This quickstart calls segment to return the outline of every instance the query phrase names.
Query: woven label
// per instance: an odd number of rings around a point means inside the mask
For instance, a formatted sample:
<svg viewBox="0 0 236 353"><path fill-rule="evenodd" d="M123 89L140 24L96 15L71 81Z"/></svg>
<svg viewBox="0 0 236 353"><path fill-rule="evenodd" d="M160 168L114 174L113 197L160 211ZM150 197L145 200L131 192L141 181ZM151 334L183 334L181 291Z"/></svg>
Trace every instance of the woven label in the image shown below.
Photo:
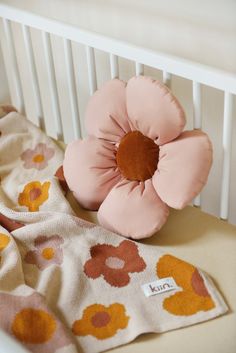
<svg viewBox="0 0 236 353"><path fill-rule="evenodd" d="M169 291L174 290L179 288L176 283L174 279L171 277L166 277L168 278L163 278L159 280L154 281L149 283L144 284L141 286L144 293L146 297L152 296L155 295Z"/></svg>

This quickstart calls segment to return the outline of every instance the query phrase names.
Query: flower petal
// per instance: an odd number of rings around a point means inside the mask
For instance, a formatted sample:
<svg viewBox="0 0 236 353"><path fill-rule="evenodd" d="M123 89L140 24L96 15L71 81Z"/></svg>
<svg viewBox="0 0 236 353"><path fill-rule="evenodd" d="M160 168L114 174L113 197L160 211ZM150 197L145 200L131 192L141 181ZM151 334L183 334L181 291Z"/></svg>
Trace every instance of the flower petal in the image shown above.
<svg viewBox="0 0 236 353"><path fill-rule="evenodd" d="M182 316L188 316L193 315L200 311L207 311L212 309L216 306L215 305L213 301L210 297L205 298L197 295L193 292L189 291L180 291L182 292L177 292L173 295L164 299L163 306L163 308L173 315Z"/></svg>
<svg viewBox="0 0 236 353"><path fill-rule="evenodd" d="M117 168L115 156L116 150L114 145L106 141L93 137L89 137L85 140L81 140L75 141L69 144L66 150L63 165L65 178L69 187L80 204L86 208L96 210L107 195L113 186L117 184L121 177Z"/></svg>
<svg viewBox="0 0 236 353"><path fill-rule="evenodd" d="M46 247L51 247L56 248L60 246L60 245L64 243L64 239L60 236L56 234L49 237L47 236L41 235L36 238L34 242L35 247L41 250L45 248Z"/></svg>
<svg viewBox="0 0 236 353"><path fill-rule="evenodd" d="M90 278L96 279L97 278L101 275L104 267L104 263L98 258L91 258L85 263L84 268L84 273Z"/></svg>
<svg viewBox="0 0 236 353"><path fill-rule="evenodd" d="M126 110L126 83L117 79L106 82L99 90L98 89L95 93L90 99L87 108L85 119L86 128L88 132L88 134L114 142L118 142L126 133L130 131L130 127Z"/></svg>
<svg viewBox="0 0 236 353"><path fill-rule="evenodd" d="M131 78L128 82L126 90L127 98L127 111L130 121L133 126L133 130L138 130L148 137L154 140L159 145L170 141L177 137L181 132L185 124L185 115L183 110L179 103L166 86L159 82L147 77L140 76Z"/></svg>
<svg viewBox="0 0 236 353"><path fill-rule="evenodd" d="M106 266L103 271L103 276L105 281L109 283L111 286L118 287L123 287L127 285L130 281L130 277L128 273L128 272L120 270L112 269Z"/></svg>
<svg viewBox="0 0 236 353"><path fill-rule="evenodd" d="M34 250L32 251L28 251L25 256L24 260L28 263L31 264L35 264L37 260L38 251Z"/></svg>
<svg viewBox="0 0 236 353"><path fill-rule="evenodd" d="M105 261L107 257L112 256L116 254L117 248L112 245L108 244L98 244L90 248L90 253L93 259L98 257L103 261Z"/></svg>
<svg viewBox="0 0 236 353"><path fill-rule="evenodd" d="M161 228L161 227L165 222L169 213L168 208L160 199L155 191L150 179L142 183L126 180L117 184L110 192L100 207L98 213L98 218L101 225L125 236L137 239L148 237Z"/></svg>
<svg viewBox="0 0 236 353"><path fill-rule="evenodd" d="M37 353L52 353L60 351L63 346L65 351L69 351L66 346L71 346L74 342L67 327L56 317L46 304L44 296L34 291L31 295L19 295L19 293L16 295L5 293L0 293L1 313L0 327L4 330L11 336L15 336L25 347L27 351ZM15 353L20 352L16 348Z"/></svg>
<svg viewBox="0 0 236 353"><path fill-rule="evenodd" d="M55 254L52 260L51 259L51 263L54 263L58 265L61 265L63 261L63 252L61 248L56 248L55 250Z"/></svg>
<svg viewBox="0 0 236 353"><path fill-rule="evenodd" d="M141 256L139 255L138 248L137 244L134 242L129 240L125 240L120 243L120 244L116 251L117 256L124 260L125 260L125 265L123 269L128 272L141 272L146 268L146 264Z"/></svg>
<svg viewBox="0 0 236 353"><path fill-rule="evenodd" d="M206 182L212 162L212 148L210 140L206 134L197 130L192 131L186 131L181 134L178 139L171 142L160 147L158 168L153 177L153 184L158 194L163 201L171 207L178 209L181 209L187 205L201 190Z"/></svg>

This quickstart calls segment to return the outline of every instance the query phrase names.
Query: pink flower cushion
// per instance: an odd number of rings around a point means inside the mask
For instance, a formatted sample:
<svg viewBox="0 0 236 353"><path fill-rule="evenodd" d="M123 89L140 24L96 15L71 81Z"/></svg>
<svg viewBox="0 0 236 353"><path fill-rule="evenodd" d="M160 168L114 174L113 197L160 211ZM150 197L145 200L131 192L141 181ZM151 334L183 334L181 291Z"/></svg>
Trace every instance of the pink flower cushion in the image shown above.
<svg viewBox="0 0 236 353"><path fill-rule="evenodd" d="M136 239L148 237L160 229L167 220L170 206L180 210L187 205L201 190L207 180L212 161L212 147L207 135L199 130L182 132L185 125L185 113L177 100L166 86L159 82L143 76L131 78L127 83L117 79L109 81L92 96L88 105L85 119L88 135L86 139L72 142L67 146L63 167L66 180L70 189L81 205L88 209L98 210L98 219L101 225L124 236Z"/></svg>

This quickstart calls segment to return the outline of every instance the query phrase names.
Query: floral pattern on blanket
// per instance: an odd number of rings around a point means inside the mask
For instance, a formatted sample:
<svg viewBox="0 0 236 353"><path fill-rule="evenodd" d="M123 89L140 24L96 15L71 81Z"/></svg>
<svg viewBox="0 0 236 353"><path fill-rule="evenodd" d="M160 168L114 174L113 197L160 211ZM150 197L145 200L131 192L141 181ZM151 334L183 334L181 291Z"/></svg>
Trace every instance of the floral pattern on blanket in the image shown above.
<svg viewBox="0 0 236 353"><path fill-rule="evenodd" d="M0 328L7 329L8 333L12 335L22 343L26 345L32 352L39 353L41 352L46 353L54 353L59 348L69 345L71 342L69 335L61 323L47 307L43 300L42 296L35 292L33 294L26 296L20 296L3 293L0 293L0 311L1 313Z"/></svg>
<svg viewBox="0 0 236 353"><path fill-rule="evenodd" d="M74 322L72 330L75 335L82 336L91 335L95 337L100 340L109 338L115 335L119 329L124 329L128 326L129 318L125 313L125 308L123 304L118 303L114 303L107 307L101 304L95 304L91 305L84 309L83 314L81 319Z"/></svg>
<svg viewBox="0 0 236 353"><path fill-rule="evenodd" d="M60 265L63 260L63 253L60 245L64 243L64 239L58 235L53 235L49 237L40 235L35 239L34 244L36 249L27 252L25 256L25 262L29 264L33 264L37 266L41 270L45 269L52 264Z"/></svg>
<svg viewBox="0 0 236 353"><path fill-rule="evenodd" d="M10 237L6 234L2 233L0 233L0 252L4 250L6 248L10 241Z"/></svg>
<svg viewBox="0 0 236 353"><path fill-rule="evenodd" d="M24 151L21 155L21 158L24 162L24 168L29 169L34 168L38 170L42 170L48 166L48 162L53 156L55 152L54 149L47 147L47 145L42 143L38 143L34 149L28 149Z"/></svg>
<svg viewBox="0 0 236 353"><path fill-rule="evenodd" d="M3 233L0 233L0 266L1 264L1 255L4 250L8 245L10 241L10 237L7 235ZM1 316L1 312L0 314Z"/></svg>
<svg viewBox="0 0 236 353"><path fill-rule="evenodd" d="M213 309L215 305L210 295L198 270L192 265L171 255L168 254L161 257L158 262L156 268L158 277L161 278L169 277L173 277L177 285L181 287L183 290L172 295L165 299L163 303L163 308L169 312L175 315L192 315L200 311L207 311Z"/></svg>
<svg viewBox="0 0 236 353"><path fill-rule="evenodd" d="M19 205L28 207L28 210L31 212L39 211L39 207L48 199L49 195L50 182L46 182L42 183L38 181L32 181L25 186L24 189L19 195L18 199Z"/></svg>
<svg viewBox="0 0 236 353"><path fill-rule="evenodd" d="M146 267L144 260L139 254L137 245L133 241L124 240L117 247L107 244L97 244L90 249L91 258L85 263L84 267L84 271L86 275L90 278L95 279L102 275L106 282L115 287L122 287L128 285L130 281L130 277L129 273L142 272Z"/></svg>

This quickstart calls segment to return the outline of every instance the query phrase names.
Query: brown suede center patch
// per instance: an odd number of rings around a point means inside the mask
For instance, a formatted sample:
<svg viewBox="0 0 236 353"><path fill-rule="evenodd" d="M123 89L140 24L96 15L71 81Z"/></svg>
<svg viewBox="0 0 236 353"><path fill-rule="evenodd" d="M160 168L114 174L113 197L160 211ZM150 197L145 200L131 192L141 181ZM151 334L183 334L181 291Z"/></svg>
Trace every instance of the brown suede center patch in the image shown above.
<svg viewBox="0 0 236 353"><path fill-rule="evenodd" d="M159 146L155 144L153 140L145 136L138 131L134 131L128 133L122 138L120 143L118 149L116 157L118 167L120 171L125 178L129 180L144 181L151 178L157 168L158 159L159 155Z"/></svg>

